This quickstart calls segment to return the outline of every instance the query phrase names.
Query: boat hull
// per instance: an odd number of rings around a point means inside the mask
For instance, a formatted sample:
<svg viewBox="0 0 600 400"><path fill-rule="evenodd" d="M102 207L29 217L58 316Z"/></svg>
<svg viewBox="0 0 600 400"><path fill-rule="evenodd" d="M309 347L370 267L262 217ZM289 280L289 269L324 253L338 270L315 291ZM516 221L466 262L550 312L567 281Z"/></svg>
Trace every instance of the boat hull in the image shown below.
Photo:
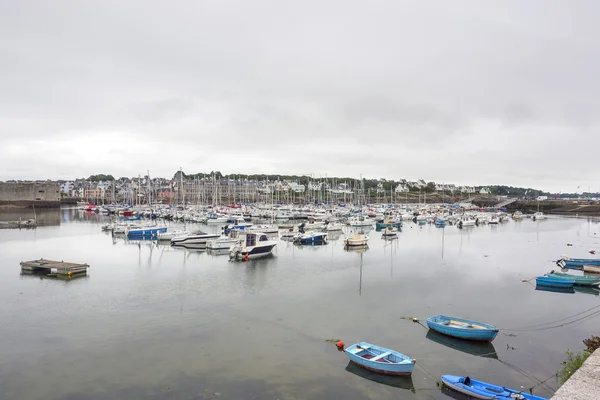
<svg viewBox="0 0 600 400"><path fill-rule="evenodd" d="M536 279L536 285L560 288L572 288L574 284L574 280L561 278L556 278L545 276L541 276Z"/></svg>
<svg viewBox="0 0 600 400"><path fill-rule="evenodd" d="M469 384L465 384L465 378L451 375L442 375L441 379L444 385L454 390L474 398L489 400L500 399L521 398L527 400L548 400L542 397L508 388L472 379Z"/></svg>
<svg viewBox="0 0 600 400"><path fill-rule="evenodd" d="M476 321L469 320L446 316L439 315L437 316L428 318L426 321L429 328L439 333L456 338L467 340L490 342L494 340L498 333L498 329L491 325ZM473 326L478 326L483 327L480 329L468 329L464 327L453 326L449 322L446 326L444 321L454 321Z"/></svg>
<svg viewBox="0 0 600 400"><path fill-rule="evenodd" d="M366 370L380 374L394 376L406 376L411 375L415 364L414 360L399 352L366 343L359 343L346 348L345 352L351 362ZM397 361L391 362L382 357L385 356L393 357ZM364 352L369 353L363 357L359 355ZM371 358L363 358L367 356Z"/></svg>
<svg viewBox="0 0 600 400"><path fill-rule="evenodd" d="M187 245L192 245L196 246L203 245L205 246L208 240L216 239L220 235L206 235L199 237L176 237L171 240L171 245L175 246L180 245L184 246Z"/></svg>
<svg viewBox="0 0 600 400"><path fill-rule="evenodd" d="M133 229L128 231L127 233L127 237L131 239L132 238L152 238L156 237L159 233L163 233L167 231L167 227L163 227L159 228L149 228Z"/></svg>
<svg viewBox="0 0 600 400"><path fill-rule="evenodd" d="M251 248L240 250L238 253L237 250L234 254L237 260L243 260L246 256L250 259L254 259L266 257L272 255L272 252L276 244L271 244L264 246L258 246Z"/></svg>
<svg viewBox="0 0 600 400"><path fill-rule="evenodd" d="M582 276L575 275L562 273L551 273L546 275L558 279L565 279L574 281L574 285L581 286L598 286L600 283L600 277Z"/></svg>
<svg viewBox="0 0 600 400"><path fill-rule="evenodd" d="M352 360L351 361L352 363L366 370L376 373L384 375L393 376L410 376L412 373L412 368L408 371L392 371L374 367L368 366L359 362Z"/></svg>

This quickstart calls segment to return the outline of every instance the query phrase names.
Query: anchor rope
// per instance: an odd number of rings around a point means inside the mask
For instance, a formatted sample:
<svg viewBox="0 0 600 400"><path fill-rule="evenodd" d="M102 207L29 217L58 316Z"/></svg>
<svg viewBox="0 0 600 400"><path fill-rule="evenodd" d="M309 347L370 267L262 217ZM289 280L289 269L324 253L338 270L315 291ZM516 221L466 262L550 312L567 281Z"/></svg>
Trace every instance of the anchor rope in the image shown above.
<svg viewBox="0 0 600 400"><path fill-rule="evenodd" d="M574 323L585 320L593 318L600 315L600 309L590 314L562 324L554 325L545 327L541 327L528 329L513 329L501 328L501 330L510 331L519 331L523 332L530 331L539 331L557 328L567 326ZM564 319L569 319L573 317L572 316Z"/></svg>

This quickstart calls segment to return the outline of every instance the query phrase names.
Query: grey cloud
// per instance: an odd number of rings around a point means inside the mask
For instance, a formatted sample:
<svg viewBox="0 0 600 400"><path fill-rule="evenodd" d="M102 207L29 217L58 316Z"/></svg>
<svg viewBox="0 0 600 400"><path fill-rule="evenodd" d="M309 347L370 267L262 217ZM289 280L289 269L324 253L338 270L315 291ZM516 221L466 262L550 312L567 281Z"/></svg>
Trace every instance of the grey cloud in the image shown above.
<svg viewBox="0 0 600 400"><path fill-rule="evenodd" d="M297 3L274 1L113 1L97 2L60 0L55 2L23 1L0 1L0 167L0 178L67 178L105 172L117 175L137 175L150 168L152 175L169 175L181 166L187 171L259 172L328 175L376 176L477 184L499 183L567 190L595 184L593 149L600 145L598 93L600 89L597 22L600 6L597 2L511 1L484 4L478 1L430 2L394 1L308 1ZM33 161L15 168L24 157ZM48 149L58 156L47 158Z"/></svg>

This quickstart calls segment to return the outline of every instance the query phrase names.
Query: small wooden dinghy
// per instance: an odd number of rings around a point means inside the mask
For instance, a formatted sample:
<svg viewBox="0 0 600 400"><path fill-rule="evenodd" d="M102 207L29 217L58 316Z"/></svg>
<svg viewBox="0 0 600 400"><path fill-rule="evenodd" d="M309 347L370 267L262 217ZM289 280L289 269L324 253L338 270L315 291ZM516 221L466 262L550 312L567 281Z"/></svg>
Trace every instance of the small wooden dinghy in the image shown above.
<svg viewBox="0 0 600 400"><path fill-rule="evenodd" d="M481 322L464 319L442 315L437 315L426 320L428 327L433 330L446 335L463 339L470 340L493 341L499 331L495 326Z"/></svg>
<svg viewBox="0 0 600 400"><path fill-rule="evenodd" d="M452 389L478 399L490 399L535 400L547 400L546 398L504 387L495 385L488 383L475 380L468 377L464 377L449 375L441 375L442 382L447 386Z"/></svg>
<svg viewBox="0 0 600 400"><path fill-rule="evenodd" d="M368 343L364 342L360 342L350 346L344 350L350 360L360 366L370 371L386 375L411 375L415 364L415 360L399 352Z"/></svg>

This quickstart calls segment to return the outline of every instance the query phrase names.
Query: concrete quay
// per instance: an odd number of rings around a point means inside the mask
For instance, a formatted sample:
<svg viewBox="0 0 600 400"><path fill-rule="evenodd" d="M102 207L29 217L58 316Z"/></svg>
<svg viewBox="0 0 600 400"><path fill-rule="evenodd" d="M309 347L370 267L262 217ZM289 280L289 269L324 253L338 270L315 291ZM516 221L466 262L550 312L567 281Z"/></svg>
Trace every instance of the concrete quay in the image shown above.
<svg viewBox="0 0 600 400"><path fill-rule="evenodd" d="M552 398L552 400L596 400L600 399L600 348L590 355L584 363L557 391Z"/></svg>

